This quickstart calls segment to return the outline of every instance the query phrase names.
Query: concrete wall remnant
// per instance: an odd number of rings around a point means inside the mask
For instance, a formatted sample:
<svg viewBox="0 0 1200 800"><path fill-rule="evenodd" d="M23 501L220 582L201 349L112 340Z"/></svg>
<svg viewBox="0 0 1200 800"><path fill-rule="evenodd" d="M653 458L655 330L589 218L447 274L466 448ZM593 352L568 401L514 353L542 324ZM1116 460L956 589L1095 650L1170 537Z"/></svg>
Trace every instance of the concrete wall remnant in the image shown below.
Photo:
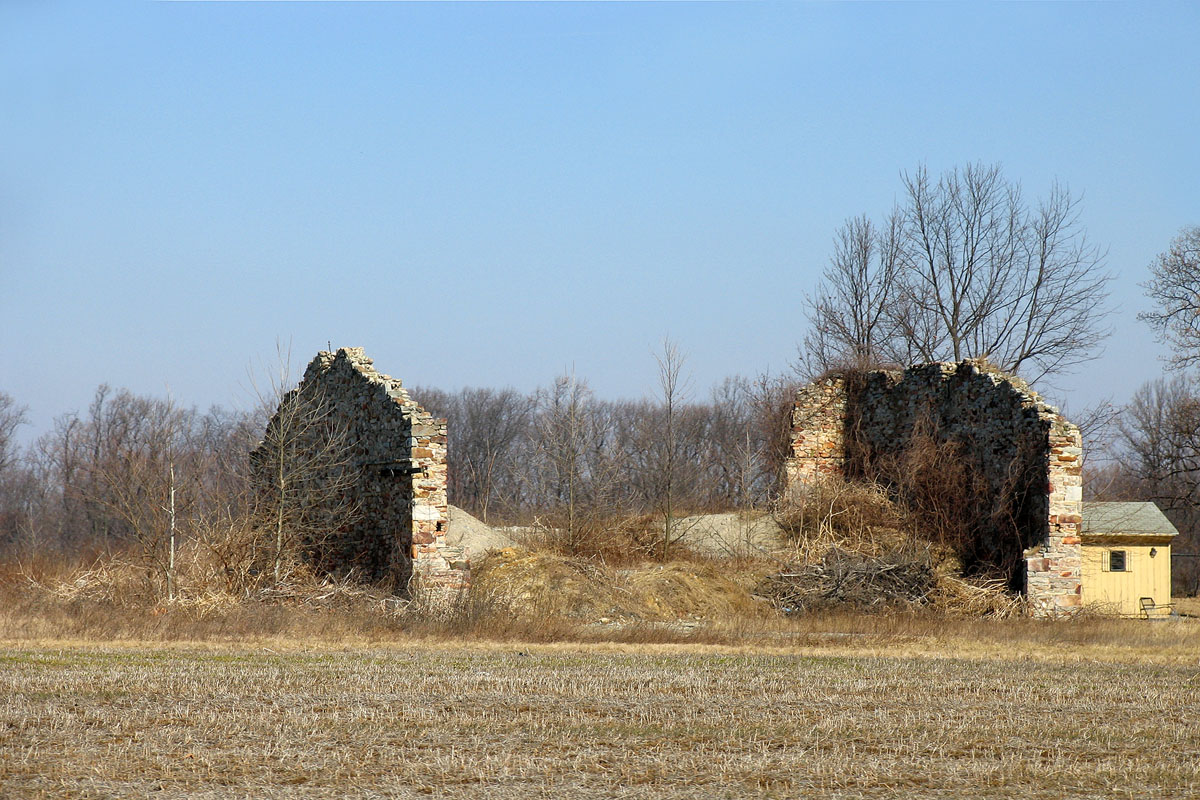
<svg viewBox="0 0 1200 800"><path fill-rule="evenodd" d="M319 447L323 433L334 428L341 432L339 475L316 476L340 481L338 492L355 507L355 513L321 537L309 554L320 569L333 573L351 574L369 581L387 583L402 593L424 592L449 596L469 587L469 564L463 549L446 543L449 520L446 487L447 421L434 417L409 396L399 380L378 372L361 347L319 352L308 366L300 384L288 397L307 390L319 399L321 421L299 446L299 457L304 457L305 447ZM270 425L276 425L281 414L278 410Z"/></svg>
<svg viewBox="0 0 1200 800"><path fill-rule="evenodd" d="M1080 472L1082 444L1079 430L1019 379L1002 373L980 359L960 362L916 365L903 371L875 371L829 377L799 389L792 412L791 453L786 466L786 482L793 492L820 479L877 476L921 434L952 444L973 478L981 508L971 509L975 523L964 568L1002 568L1014 589L1024 589L1033 616L1073 615L1081 605L1081 554L1082 488Z"/></svg>

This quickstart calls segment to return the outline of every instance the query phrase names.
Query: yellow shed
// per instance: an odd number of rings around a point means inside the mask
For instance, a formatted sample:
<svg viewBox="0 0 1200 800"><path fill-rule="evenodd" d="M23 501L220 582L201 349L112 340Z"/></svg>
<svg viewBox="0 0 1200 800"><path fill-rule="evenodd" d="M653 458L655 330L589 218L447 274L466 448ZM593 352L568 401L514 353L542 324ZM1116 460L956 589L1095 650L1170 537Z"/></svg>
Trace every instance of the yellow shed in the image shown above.
<svg viewBox="0 0 1200 800"><path fill-rule="evenodd" d="M1153 502L1084 502L1081 537L1082 563L1082 603L1099 612L1129 617L1157 618L1171 614L1171 542L1178 532Z"/></svg>

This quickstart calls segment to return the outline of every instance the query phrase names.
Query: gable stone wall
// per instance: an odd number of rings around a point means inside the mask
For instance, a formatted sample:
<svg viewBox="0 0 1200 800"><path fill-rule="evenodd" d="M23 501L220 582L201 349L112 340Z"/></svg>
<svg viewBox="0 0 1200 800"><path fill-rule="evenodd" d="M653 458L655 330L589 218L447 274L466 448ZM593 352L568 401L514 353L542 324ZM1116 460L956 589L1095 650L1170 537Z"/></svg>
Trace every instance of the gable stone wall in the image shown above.
<svg viewBox="0 0 1200 800"><path fill-rule="evenodd" d="M338 487L355 511L336 531L329 531L321 538L313 561L329 572L354 575L369 581L388 583L405 594L418 590L439 594L453 594L469 586L469 566L463 549L446 544L449 521L446 488L447 420L435 418L412 399L399 380L378 372L362 348L342 348L334 352L320 351L308 366L300 386L292 392L308 391L319 400L325 429L337 428L342 434Z"/></svg>
<svg viewBox="0 0 1200 800"><path fill-rule="evenodd" d="M1000 373L981 362L968 361L957 364L937 363L916 366L903 371L880 371L825 379L799 389L792 412L791 454L786 466L786 482L793 491L820 479L878 477L901 461L896 458L920 436L956 444L954 451L975 478L981 508L968 509L975 521L967 568L1007 570L1011 587L1025 590L1031 612L1038 616L1070 615L1079 609L1081 569L1080 534L1082 499L1080 468L1082 446L1079 430L1020 380Z"/></svg>

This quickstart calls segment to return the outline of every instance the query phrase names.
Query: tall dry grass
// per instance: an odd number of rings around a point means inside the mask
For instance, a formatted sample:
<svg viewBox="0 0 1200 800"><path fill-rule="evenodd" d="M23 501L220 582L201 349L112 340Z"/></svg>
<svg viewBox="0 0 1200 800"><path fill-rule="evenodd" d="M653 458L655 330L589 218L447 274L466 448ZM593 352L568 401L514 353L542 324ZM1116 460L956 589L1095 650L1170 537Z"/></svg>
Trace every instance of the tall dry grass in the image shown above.
<svg viewBox="0 0 1200 800"><path fill-rule="evenodd" d="M484 591L465 595L450 603L402 602L391 596L358 587L316 583L303 593L224 604L182 603L136 603L83 595L70 597L41 589L30 580L31 575L45 585L56 574L65 579L81 568L50 561L38 571L35 566L6 564L0 571L0 639L12 645L34 641L147 642L273 642L282 647L434 642L599 644L606 643L640 646L722 647L753 651L1018 658L1200 664L1200 623L1191 618L1161 623L1084 616L1071 622L1048 622L1022 618L982 619L918 609L871 615L830 610L786 618L771 614L725 612L701 618L619 618L513 613L512 598Z"/></svg>

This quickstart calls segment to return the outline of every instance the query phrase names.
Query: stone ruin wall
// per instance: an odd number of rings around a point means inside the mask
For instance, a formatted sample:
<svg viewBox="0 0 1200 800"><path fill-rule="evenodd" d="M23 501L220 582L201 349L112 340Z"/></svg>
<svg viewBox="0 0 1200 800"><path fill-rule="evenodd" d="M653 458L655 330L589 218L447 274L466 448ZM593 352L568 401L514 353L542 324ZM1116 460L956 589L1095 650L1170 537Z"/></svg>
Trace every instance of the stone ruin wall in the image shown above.
<svg viewBox="0 0 1200 800"><path fill-rule="evenodd" d="M324 541L318 559L321 567L335 573L352 574L374 582L387 582L403 593L454 594L469 587L469 566L463 548L446 544L449 523L446 483L447 422L436 419L411 398L399 379L377 372L362 348L343 348L334 353L322 351L308 364L301 386L315 389L333 424L345 431L350 450L346 455L352 478L349 500L358 505L352 520Z"/></svg>
<svg viewBox="0 0 1200 800"><path fill-rule="evenodd" d="M1020 381L974 362L924 364L901 372L875 371L854 378L834 377L805 386L797 394L792 417L791 456L786 466L787 485L794 490L819 479L857 477L876 473L871 468L902 451L919 431L930 432L939 440L961 443L961 454L986 486L992 503L1007 504L1013 527L980 530L973 545L980 561L1013 565L1013 588L1023 588L1034 616L1071 615L1080 607L1082 494L1080 470L1082 447L1079 430Z"/></svg>

